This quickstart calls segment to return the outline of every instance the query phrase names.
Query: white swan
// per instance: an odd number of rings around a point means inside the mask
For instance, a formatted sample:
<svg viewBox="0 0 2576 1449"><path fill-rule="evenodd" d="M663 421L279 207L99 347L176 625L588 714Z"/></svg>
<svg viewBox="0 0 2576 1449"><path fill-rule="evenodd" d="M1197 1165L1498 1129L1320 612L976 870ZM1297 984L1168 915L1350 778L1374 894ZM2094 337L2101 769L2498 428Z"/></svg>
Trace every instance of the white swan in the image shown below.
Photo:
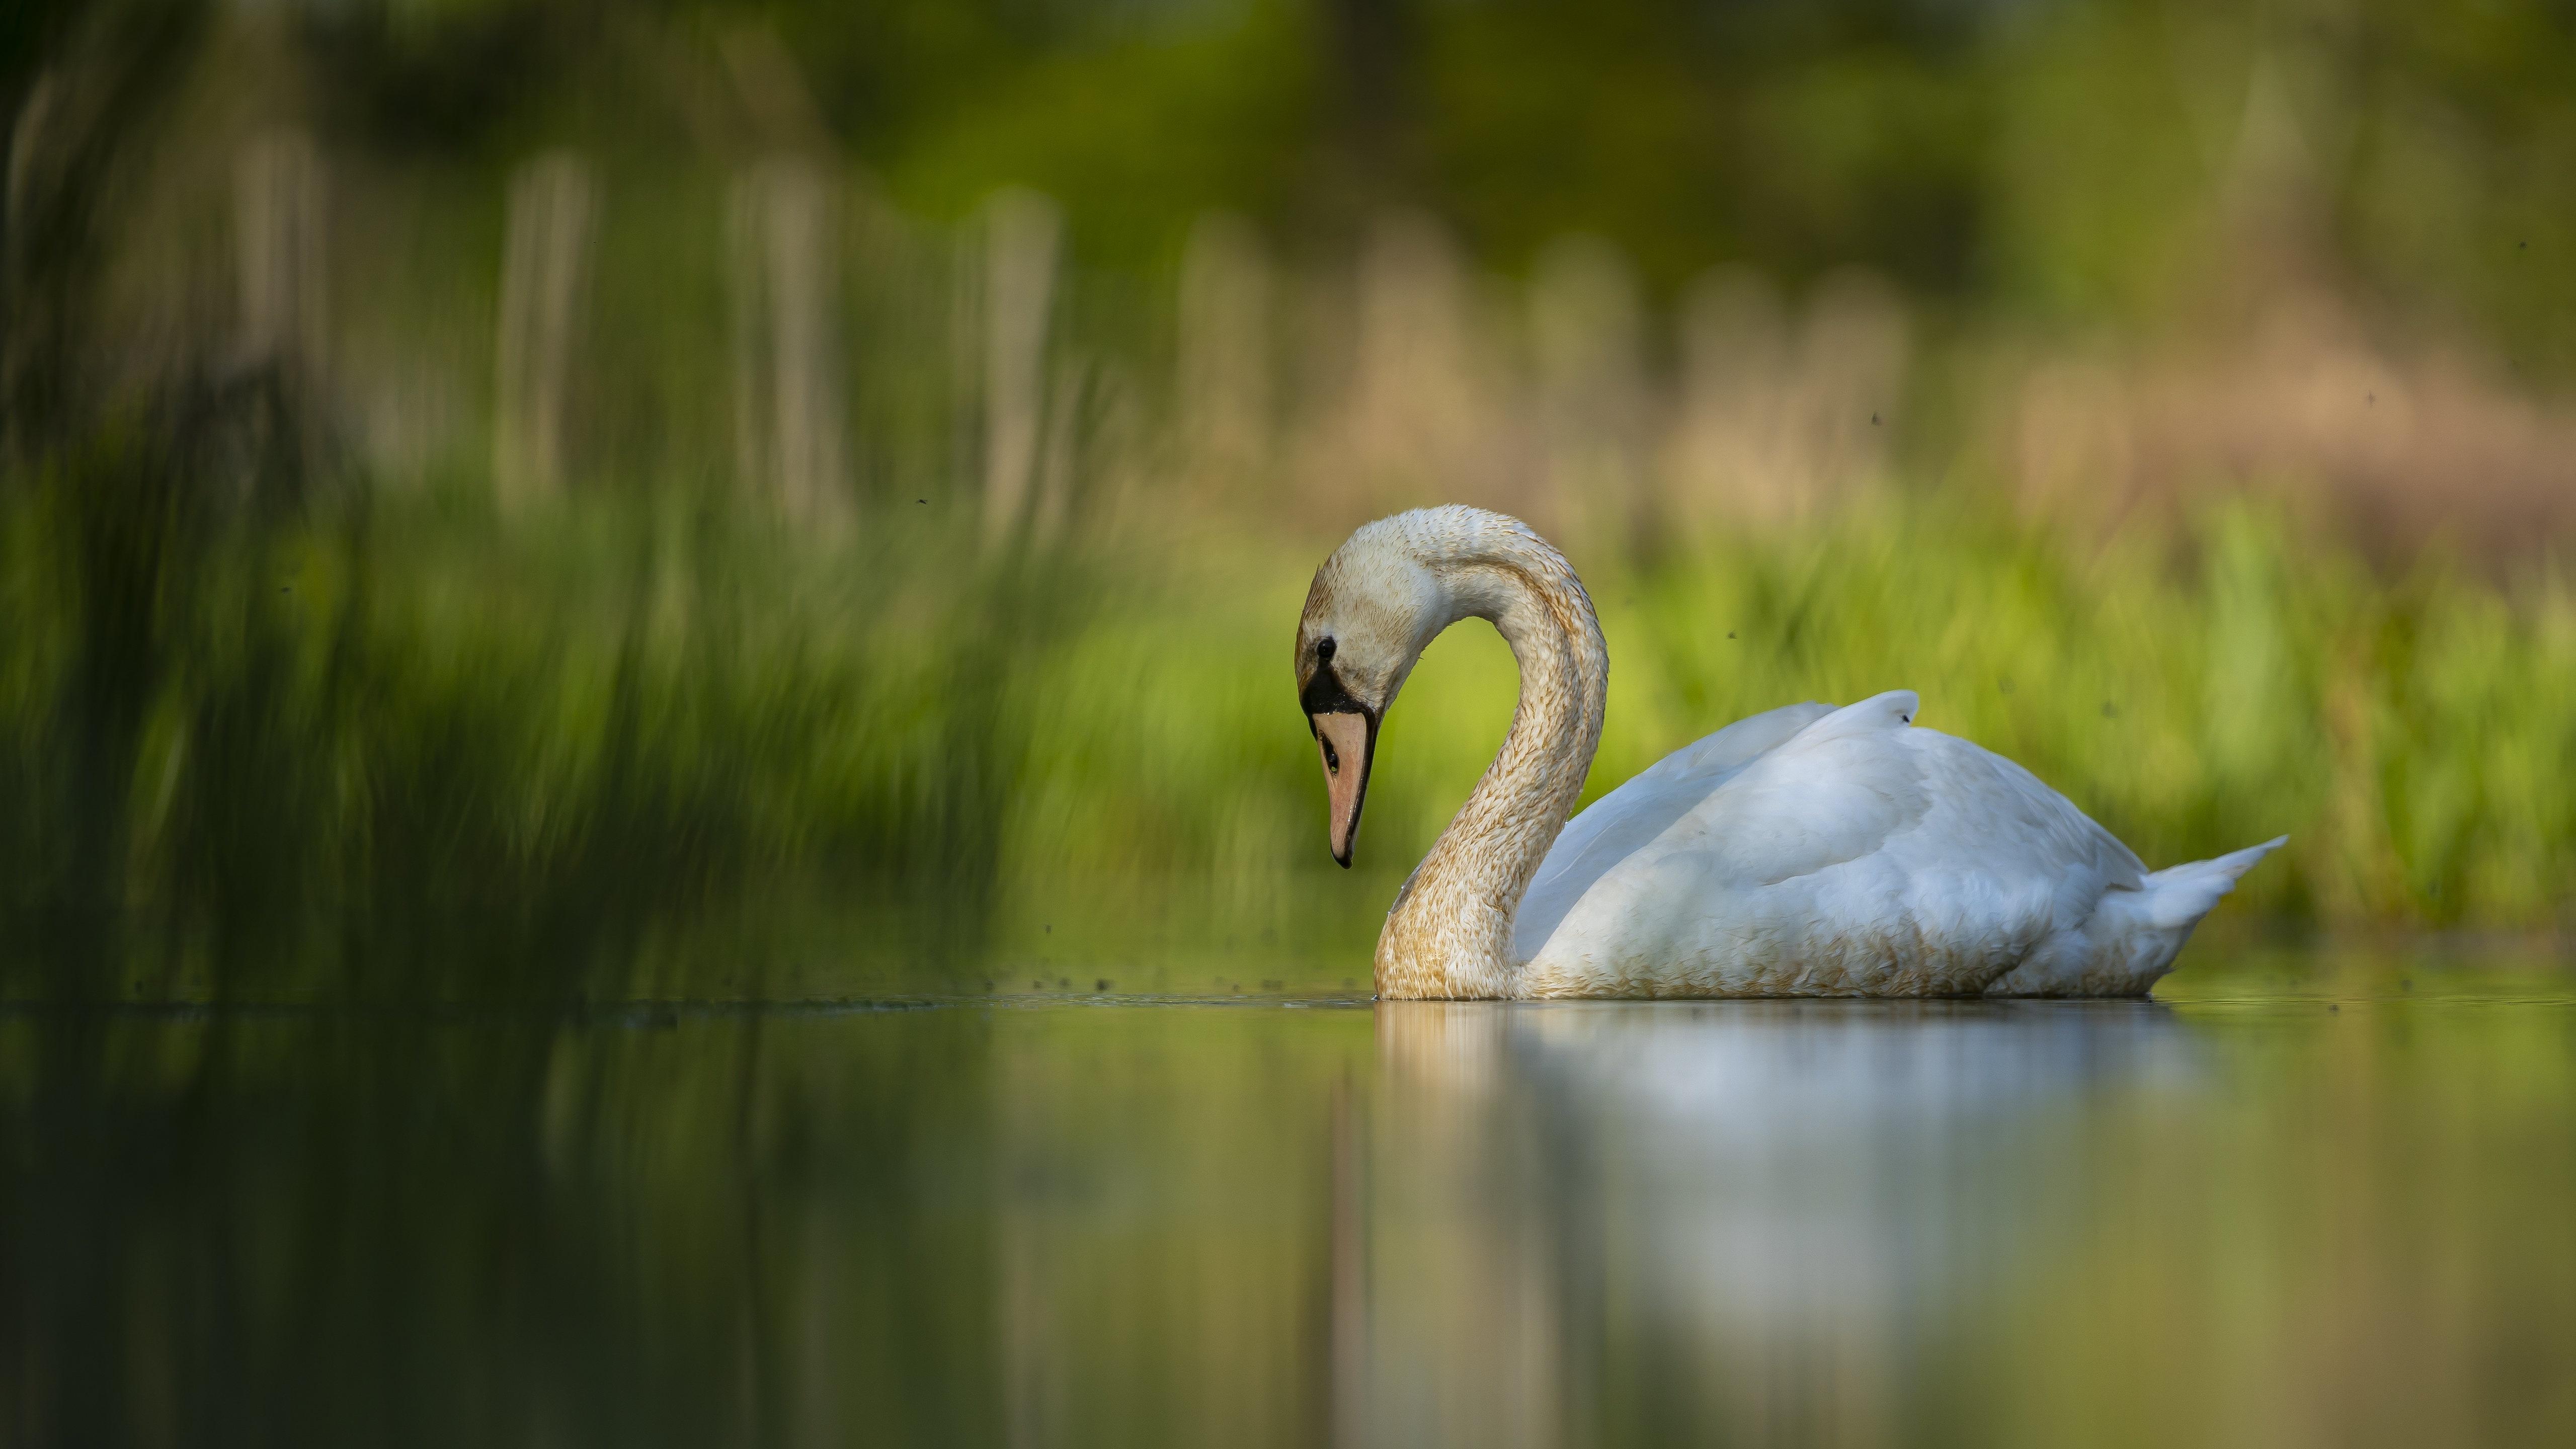
<svg viewBox="0 0 2576 1449"><path fill-rule="evenodd" d="M1489 619L1512 647L1522 678L1519 702L1500 753L1393 903L1376 949L1375 989L1384 998L1688 997L1766 995L2137 996L2166 972L2196 923L2280 840L2151 874L2125 845L2019 766L1965 741L1913 725L1917 696L1895 690L1844 708L1802 703L1745 719L1669 756L1568 821L1600 738L1607 676L1607 651L1592 604L1565 558L1519 520L1479 509L1447 505L1364 525L1317 572L1298 631L1295 676L1327 773L1331 850L1349 866L1380 723L1430 639L1466 617Z"/></svg>

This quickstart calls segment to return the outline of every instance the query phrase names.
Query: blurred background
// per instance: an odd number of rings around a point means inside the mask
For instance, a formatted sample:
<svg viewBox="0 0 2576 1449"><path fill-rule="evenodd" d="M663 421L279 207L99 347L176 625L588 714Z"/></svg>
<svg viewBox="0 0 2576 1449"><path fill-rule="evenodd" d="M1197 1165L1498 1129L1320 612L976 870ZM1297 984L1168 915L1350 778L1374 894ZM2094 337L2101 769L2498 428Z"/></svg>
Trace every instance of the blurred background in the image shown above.
<svg viewBox="0 0 2576 1449"><path fill-rule="evenodd" d="M1392 718L1359 872L1333 870L1286 648L1311 569L1358 522L1434 500L1506 508L1566 546L1603 609L1615 670L1596 791L1740 714L1916 687L1932 724L2019 758L2160 865L2290 833L2213 928L2261 936L2443 929L2556 947L2576 876L2576 129L2576 26L2543 1L2202 0L1025 0L620 4L578 0L20 0L0 22L0 106L10 121L0 322L0 990L18 1000L539 1000L1055 990L1273 991L1357 987L1384 903L1500 742L1514 685L1508 652L1482 629L1443 639Z"/></svg>
<svg viewBox="0 0 2576 1449"><path fill-rule="evenodd" d="M2576 25L2555 0L776 0L6 0L0 39L0 1446L134 1443L2563 1444L2576 1417L2576 1060L2566 971L2576 849ZM2162 866L2287 834L2147 1003L1361 1004L1385 905L1500 744L1517 681L1490 629L1444 636L1387 722L1358 870L1336 870L1289 647L1311 571L1360 522L1451 499L1517 512L1567 549L1601 608L1614 666L1595 792L1749 711L1917 688L1926 722L2019 759Z"/></svg>

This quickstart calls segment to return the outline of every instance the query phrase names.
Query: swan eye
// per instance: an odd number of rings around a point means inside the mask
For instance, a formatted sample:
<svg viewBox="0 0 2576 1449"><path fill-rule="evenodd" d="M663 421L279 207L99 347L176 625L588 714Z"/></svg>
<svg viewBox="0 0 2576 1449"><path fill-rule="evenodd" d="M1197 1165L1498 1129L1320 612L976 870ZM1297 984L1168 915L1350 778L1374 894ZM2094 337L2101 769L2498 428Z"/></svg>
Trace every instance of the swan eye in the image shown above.
<svg viewBox="0 0 2576 1449"><path fill-rule="evenodd" d="M1327 636L1316 644L1316 656L1319 664L1329 664L1336 654L1336 640Z"/></svg>

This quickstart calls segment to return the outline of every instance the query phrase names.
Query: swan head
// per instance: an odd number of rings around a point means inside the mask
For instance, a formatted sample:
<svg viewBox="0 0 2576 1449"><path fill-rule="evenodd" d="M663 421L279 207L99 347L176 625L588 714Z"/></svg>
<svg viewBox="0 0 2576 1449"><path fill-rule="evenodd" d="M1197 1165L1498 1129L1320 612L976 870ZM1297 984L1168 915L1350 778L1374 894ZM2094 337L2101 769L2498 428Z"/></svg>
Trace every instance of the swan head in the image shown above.
<svg viewBox="0 0 2576 1449"><path fill-rule="evenodd" d="M1337 863L1350 867L1380 724L1424 648L1450 621L1448 592L1413 535L1419 514L1408 514L1365 525L1330 556L1314 578L1297 631L1295 669L1301 706L1318 746L1328 785L1329 843Z"/></svg>

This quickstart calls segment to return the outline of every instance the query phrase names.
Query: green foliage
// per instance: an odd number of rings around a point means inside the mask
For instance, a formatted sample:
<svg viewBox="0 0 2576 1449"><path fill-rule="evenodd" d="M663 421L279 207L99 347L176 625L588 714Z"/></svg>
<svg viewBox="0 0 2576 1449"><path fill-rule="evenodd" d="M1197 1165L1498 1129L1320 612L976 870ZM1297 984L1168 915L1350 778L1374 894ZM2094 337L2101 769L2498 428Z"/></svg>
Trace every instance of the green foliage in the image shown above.
<svg viewBox="0 0 2576 1449"><path fill-rule="evenodd" d="M2314 17L2123 0L1976 7L1855 0L1816 5L1421 6L1354 59L1331 11L1298 6L713 6L597 29L574 6L466 4L316 9L288 36L159 0L116 10L60 44L66 112L29 113L10 229L7 466L0 503L0 990L14 996L504 998L854 992L1008 982L1197 990L1357 981L1383 905L1493 753L1514 688L1507 654L1473 627L1441 642L1390 723L1356 873L1326 864L1309 742L1288 700L1282 646L1310 569L1337 537L1281 535L1344 409L1346 255L1315 257L1352 205L1428 202L1498 267L1577 227L1608 235L1661 286L1743 260L1791 283L1856 260L1905 282L1926 323L1893 483L1789 530L1665 540L1652 557L1578 556L1611 632L1615 694L1596 789L1745 712L1911 686L1927 720L2021 760L2163 864L2292 834L2230 909L2321 923L2547 928L2576 889L2576 630L2566 581L2545 569L2505 581L2435 553L2391 572L2255 503L2212 506L2171 534L2060 538L1934 476L1977 469L1982 381L1957 334L2016 337L2014 318L2145 334L2237 307L2224 262L2299 267L2493 335L2534 368L2565 362L2573 108L2567 41L2510 0L2437 24L2382 5ZM565 501L502 517L487 473L508 169L544 145L588 156L601 197L590 275L567 290ZM320 353L242 379L225 206L248 133L166 134L240 97L217 41L308 79L331 270ZM799 527L748 465L763 415L742 184L781 154L811 159L836 212L816 291L849 466ZM994 553L974 533L987 482L982 230L934 224L1010 181L1060 192L1072 238L1039 361L1062 542ZM1264 373L1262 458L1213 470L1177 457L1172 250L1209 205L1253 213L1286 260L1239 349ZM1351 130L1363 60L1401 81L1378 135ZM1348 146L1379 146L1388 195L1349 197ZM1677 370L1650 323L1629 359L1660 388Z"/></svg>
<svg viewBox="0 0 2576 1449"><path fill-rule="evenodd" d="M2576 364L2564 319L2576 301L2576 41L2547 0L2246 7L2209 0L1828 0L1712 6L1673 0L1396 5L1374 55L1356 55L1325 5L1246 0L1156 5L1028 5L995 0L703 5L606 29L578 5L460 3L315 7L304 30L354 139L390 150L491 164L574 137L597 151L649 136L669 150L734 151L756 141L715 65L680 64L749 28L774 27L831 139L918 214L954 218L998 185L1034 185L1063 199L1084 257L1134 268L1166 256L1205 209L1240 209L1300 238L1349 220L1341 151L1362 151L1393 201L1439 210L1491 266L1515 267L1566 230L1605 234L1667 290L1715 263L1750 263L1794 282L1859 263L1952 305L2027 307L2061 324L2138 326L2227 304L2208 294L2221 261L2272 250L2426 320L2500 339L2523 366L2563 376ZM1387 75L1389 115L1370 126L1352 114L1355 66Z"/></svg>
<svg viewBox="0 0 2576 1449"><path fill-rule="evenodd" d="M889 511L843 536L790 537L676 494L504 521L452 494L316 506L272 521L186 505L150 462L110 449L13 498L1 660L11 894L10 995L374 999L829 994L1030 983L1194 991L1362 981L1377 914L1499 744L1515 684L1507 650L1473 623L1439 642L1389 720L1357 873L1326 863L1314 769L1280 649L1323 543L1227 536L993 560L939 522ZM2213 512L2186 537L2079 548L1955 500L1888 496L1803 532L1715 536L1647 564L1584 558L1613 648L1613 695L1595 793L1715 726L1775 704L1917 688L1926 722L2021 760L2163 866L2290 833L2287 857L2249 880L2231 911L2328 922L2546 928L2576 883L2576 603L2553 575L2512 591L2435 562L2390 583L2251 504Z"/></svg>
<svg viewBox="0 0 2576 1449"><path fill-rule="evenodd" d="M797 989L773 976L822 885L867 931L834 955L908 960L931 972L973 955L988 911L1009 784L1019 776L1015 662L1051 636L1048 594L1067 587L1050 567L985 568L933 526L812 552L682 504L581 510L511 528L453 497L396 499L371 510L325 502L294 521L140 509L126 475L165 472L112 455L11 497L7 531L20 560L7 601L8 901L17 946L1 964L12 995L536 999ZM686 954L692 929L716 933L707 951Z"/></svg>

